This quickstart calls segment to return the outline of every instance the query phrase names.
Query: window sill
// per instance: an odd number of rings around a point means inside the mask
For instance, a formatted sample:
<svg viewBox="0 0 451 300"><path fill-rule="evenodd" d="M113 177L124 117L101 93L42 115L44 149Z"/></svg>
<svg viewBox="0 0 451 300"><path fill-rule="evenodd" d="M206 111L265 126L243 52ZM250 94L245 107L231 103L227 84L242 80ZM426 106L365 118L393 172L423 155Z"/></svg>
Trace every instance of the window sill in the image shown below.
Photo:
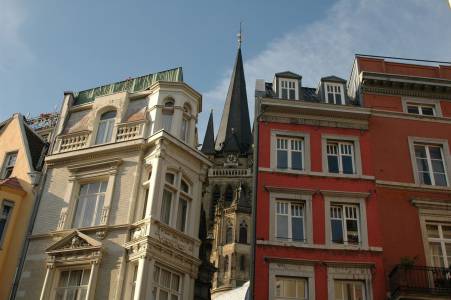
<svg viewBox="0 0 451 300"><path fill-rule="evenodd" d="M299 175L315 176L322 177L341 178L358 179L371 180L375 180L375 177L373 176L357 174L344 174L334 173L318 172L306 170L299 170L283 169L271 168L261 167L260 166L259 171L263 172L280 173L282 174Z"/></svg>
<svg viewBox="0 0 451 300"><path fill-rule="evenodd" d="M313 244L308 242L304 243L294 242L283 242L275 240L257 240L255 244L260 245L279 246L284 247L307 248L312 249L335 250L339 250L362 251L366 251L379 252L384 251L382 247L353 246L347 245L333 245L317 244Z"/></svg>

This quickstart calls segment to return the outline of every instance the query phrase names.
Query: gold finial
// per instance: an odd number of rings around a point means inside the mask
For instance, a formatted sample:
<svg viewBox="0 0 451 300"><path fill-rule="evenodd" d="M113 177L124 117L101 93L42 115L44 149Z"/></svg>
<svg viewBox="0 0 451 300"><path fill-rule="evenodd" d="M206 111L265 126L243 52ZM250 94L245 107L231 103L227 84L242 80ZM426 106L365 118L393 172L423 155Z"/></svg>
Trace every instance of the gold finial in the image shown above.
<svg viewBox="0 0 451 300"><path fill-rule="evenodd" d="M242 20L240 23L240 29L238 35L237 33L238 43L238 47L241 48L242 40Z"/></svg>

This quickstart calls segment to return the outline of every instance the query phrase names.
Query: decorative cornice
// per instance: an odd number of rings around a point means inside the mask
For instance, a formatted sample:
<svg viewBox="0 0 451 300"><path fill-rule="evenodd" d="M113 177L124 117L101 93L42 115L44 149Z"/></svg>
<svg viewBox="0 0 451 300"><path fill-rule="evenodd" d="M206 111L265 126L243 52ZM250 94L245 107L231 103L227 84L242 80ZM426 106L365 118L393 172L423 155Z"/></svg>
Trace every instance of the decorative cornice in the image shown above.
<svg viewBox="0 0 451 300"><path fill-rule="evenodd" d="M374 86L363 85L361 90L365 93L372 93L390 95L408 96L413 97L433 98L435 99L439 98L442 99L451 99L451 93L441 92L430 92L422 90L417 90L409 88L410 89L397 88Z"/></svg>
<svg viewBox="0 0 451 300"><path fill-rule="evenodd" d="M447 201L440 200L430 201L423 199L412 199L411 201L412 205L420 209L428 209L444 211L451 211L451 199Z"/></svg>

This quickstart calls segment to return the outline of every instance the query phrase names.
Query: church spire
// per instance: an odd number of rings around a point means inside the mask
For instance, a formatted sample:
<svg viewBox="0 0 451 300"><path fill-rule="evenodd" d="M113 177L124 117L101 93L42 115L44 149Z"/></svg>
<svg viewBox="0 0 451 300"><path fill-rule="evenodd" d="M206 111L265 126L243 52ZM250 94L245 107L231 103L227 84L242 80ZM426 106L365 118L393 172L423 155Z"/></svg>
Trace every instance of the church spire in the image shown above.
<svg viewBox="0 0 451 300"><path fill-rule="evenodd" d="M211 111L208 122L203 144L202 145L201 152L208 155L209 154L214 154L215 152L214 130L213 117L213 110L211 110Z"/></svg>
<svg viewBox="0 0 451 300"><path fill-rule="evenodd" d="M216 150L224 152L247 153L249 152L252 141L252 136L250 127L249 110L248 106L246 88L241 49L242 35L241 37L241 29L238 38L239 45L234 67L232 74L227 96L215 145Z"/></svg>

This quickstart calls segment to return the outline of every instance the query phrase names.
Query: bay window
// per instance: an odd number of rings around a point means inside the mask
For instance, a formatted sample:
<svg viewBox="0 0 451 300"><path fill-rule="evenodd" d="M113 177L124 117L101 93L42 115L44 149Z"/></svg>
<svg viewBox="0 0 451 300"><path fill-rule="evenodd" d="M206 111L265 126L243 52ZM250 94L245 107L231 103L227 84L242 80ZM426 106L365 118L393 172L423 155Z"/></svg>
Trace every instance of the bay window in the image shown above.
<svg viewBox="0 0 451 300"><path fill-rule="evenodd" d="M277 200L276 203L276 222L275 226L276 228L276 238L283 240L302 241L302 242L306 240L305 235L305 214L304 203L298 202L289 201L281 200Z"/></svg>
<svg viewBox="0 0 451 300"><path fill-rule="evenodd" d="M99 181L97 182L93 182L81 185L80 187L74 221L73 225L75 228L95 226L100 224L101 220L102 212L104 206L105 198L105 194L107 186L107 181Z"/></svg>
<svg viewBox="0 0 451 300"><path fill-rule="evenodd" d="M179 274L156 265L154 269L153 279L154 283L153 292L153 299L160 300L177 300L182 299L182 278Z"/></svg>
<svg viewBox="0 0 451 300"><path fill-rule="evenodd" d="M177 229L182 232L186 232L187 228L187 222L189 210L189 204L192 200L191 195L191 188L189 183L182 178L179 180L181 176L168 172L165 176L165 186L163 192L160 215L160 221ZM174 221L172 216L175 216ZM181 182L178 185L177 182Z"/></svg>

